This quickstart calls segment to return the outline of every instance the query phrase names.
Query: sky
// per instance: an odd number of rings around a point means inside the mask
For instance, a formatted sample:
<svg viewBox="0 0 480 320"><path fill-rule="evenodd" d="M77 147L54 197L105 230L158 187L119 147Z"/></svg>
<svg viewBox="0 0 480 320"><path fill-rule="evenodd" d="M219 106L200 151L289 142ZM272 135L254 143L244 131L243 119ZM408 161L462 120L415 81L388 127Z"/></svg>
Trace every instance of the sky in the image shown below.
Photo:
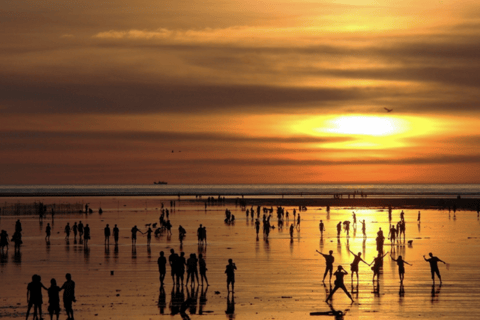
<svg viewBox="0 0 480 320"><path fill-rule="evenodd" d="M171 184L328 183L480 183L480 2L471 0L379 1L204 0L200 1L141 0L137 1L67 0L1 0L0 17L0 184L149 184L161 180Z"/></svg>

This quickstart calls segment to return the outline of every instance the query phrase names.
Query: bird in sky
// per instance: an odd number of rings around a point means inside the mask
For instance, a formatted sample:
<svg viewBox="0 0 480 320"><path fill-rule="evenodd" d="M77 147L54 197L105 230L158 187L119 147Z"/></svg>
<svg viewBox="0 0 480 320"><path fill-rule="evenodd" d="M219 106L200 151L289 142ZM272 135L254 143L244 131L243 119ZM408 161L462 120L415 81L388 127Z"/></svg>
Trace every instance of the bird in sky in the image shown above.
<svg viewBox="0 0 480 320"><path fill-rule="evenodd" d="M389 109L385 107L384 109L388 112L388 113L393 111L393 109Z"/></svg>

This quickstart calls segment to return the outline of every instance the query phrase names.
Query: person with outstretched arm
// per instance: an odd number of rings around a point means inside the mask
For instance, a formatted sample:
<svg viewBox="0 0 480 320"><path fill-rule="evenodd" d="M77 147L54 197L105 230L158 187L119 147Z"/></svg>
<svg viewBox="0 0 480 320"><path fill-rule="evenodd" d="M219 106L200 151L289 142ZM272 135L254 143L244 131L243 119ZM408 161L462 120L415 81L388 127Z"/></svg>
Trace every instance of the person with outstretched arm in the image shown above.
<svg viewBox="0 0 480 320"><path fill-rule="evenodd" d="M315 250L325 258L326 266L322 282L324 282L327 273L330 273L330 280L329 278L330 282L332 277L334 259L333 252L334 251L330 250L328 255L322 253L317 250Z"/></svg>
<svg viewBox="0 0 480 320"><path fill-rule="evenodd" d="M425 258L425 255L423 255L424 260L430 263L431 273L433 283L435 283L435 275L436 273L440 281L441 284L442 282L442 281L440 273L438 267L438 262L442 262L442 263L446 264L446 263L437 257L432 255L431 251L429 254L430 258L428 259Z"/></svg>

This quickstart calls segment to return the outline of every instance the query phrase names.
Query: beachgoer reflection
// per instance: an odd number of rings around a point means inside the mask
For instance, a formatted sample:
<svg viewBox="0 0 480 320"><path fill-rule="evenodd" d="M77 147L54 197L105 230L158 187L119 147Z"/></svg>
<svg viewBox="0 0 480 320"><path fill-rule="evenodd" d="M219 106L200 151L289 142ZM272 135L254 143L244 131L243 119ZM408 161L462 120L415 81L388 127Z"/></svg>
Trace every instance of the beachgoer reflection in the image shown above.
<svg viewBox="0 0 480 320"><path fill-rule="evenodd" d="M203 287L202 285L199 301L199 313L201 316L204 312L204 308L207 302L207 296L208 286Z"/></svg>
<svg viewBox="0 0 480 320"><path fill-rule="evenodd" d="M400 284L399 291L399 295L400 297L404 297L405 295L405 291L404 286L402 281Z"/></svg>
<svg viewBox="0 0 480 320"><path fill-rule="evenodd" d="M136 246L132 246L132 259L136 259L137 257L137 253Z"/></svg>
<svg viewBox="0 0 480 320"><path fill-rule="evenodd" d="M439 296L442 285L440 282L440 284L437 288L434 282L432 285L431 296L431 302L433 303L437 301L438 301L438 296Z"/></svg>
<svg viewBox="0 0 480 320"><path fill-rule="evenodd" d="M230 296L230 291L227 295L227 307L225 313L229 319L234 319L235 317L235 300L233 292L232 293Z"/></svg>
<svg viewBox="0 0 480 320"><path fill-rule="evenodd" d="M162 314L163 316L166 306L166 293L163 285L162 287L161 285L160 289L158 301L158 306L160 310L160 314Z"/></svg>
<svg viewBox="0 0 480 320"><path fill-rule="evenodd" d="M334 283L335 287L334 288L330 293L326 300L327 303L330 299L331 299L333 295L339 288L343 290L351 300L353 304L354 301L344 284L344 276L348 274L346 270L345 271L341 265L339 265L336 272L334 274L336 278L336 279Z"/></svg>

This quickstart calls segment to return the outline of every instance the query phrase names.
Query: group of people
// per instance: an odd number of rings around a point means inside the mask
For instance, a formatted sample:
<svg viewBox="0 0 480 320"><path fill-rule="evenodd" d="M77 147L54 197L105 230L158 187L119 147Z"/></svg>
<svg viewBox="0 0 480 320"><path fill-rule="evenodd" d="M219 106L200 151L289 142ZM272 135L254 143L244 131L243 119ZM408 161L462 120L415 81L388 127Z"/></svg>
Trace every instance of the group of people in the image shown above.
<svg viewBox="0 0 480 320"><path fill-rule="evenodd" d="M207 269L206 266L206 262L202 254L199 254L198 259L195 253L190 254L188 259L185 258L185 252L176 253L174 249L170 249L170 254L167 260L163 251L160 251L158 260L157 260L160 276L160 283L163 287L166 271L167 262L171 269L171 275L173 284L179 286L184 284L185 266L187 274L186 285L190 280L192 287L196 280L198 285L200 283L198 274L200 273L202 287L205 280L208 287L208 280L206 274Z"/></svg>
<svg viewBox="0 0 480 320"><path fill-rule="evenodd" d="M353 302L353 298L345 286L343 277L349 273L340 265L338 266L336 271L333 274L333 264L335 260L332 249L329 254L325 254L317 250L318 253L322 255L325 259L326 266L322 281L325 282L325 278L329 273L331 282L332 274L336 277L334 282L335 286L326 299L327 303L331 299L333 295L338 289L342 289ZM353 277L356 273L357 281L357 286L359 279L358 273L359 269L359 263L362 262L370 266L373 273L373 280L374 282L376 277L378 282L384 258L389 252L383 253L385 254L380 253L375 257L371 263L368 263L362 259L362 253L355 254L349 250L349 251L354 257L354 261L350 264L351 270L351 281L353 287ZM438 262L446 263L431 253L429 253L429 259L425 258L425 254L423 257L425 261L429 262L431 271L432 280L435 284L435 274L442 284L442 281L438 266ZM396 259L390 254L391 259L397 263L399 276L401 285L403 285L405 270L405 264L412 266L413 265L404 260L400 254Z"/></svg>
<svg viewBox="0 0 480 320"><path fill-rule="evenodd" d="M51 284L49 288L45 287L41 281L41 277L36 274L32 276L32 282L29 283L27 287L27 300L28 306L26 315L26 319L28 319L30 312L33 306L33 319L42 319L42 310L43 300L42 289L47 290L49 299L48 311L50 315L50 319L52 320L54 315L56 315L56 319L58 320L60 311L60 301L59 294L63 289L63 301L65 310L67 314L67 320L74 320L74 314L72 306L72 302L76 302L75 293L75 283L72 279L70 273L67 273L65 277L67 279L61 287L58 286L56 281L53 277L50 282Z"/></svg>

